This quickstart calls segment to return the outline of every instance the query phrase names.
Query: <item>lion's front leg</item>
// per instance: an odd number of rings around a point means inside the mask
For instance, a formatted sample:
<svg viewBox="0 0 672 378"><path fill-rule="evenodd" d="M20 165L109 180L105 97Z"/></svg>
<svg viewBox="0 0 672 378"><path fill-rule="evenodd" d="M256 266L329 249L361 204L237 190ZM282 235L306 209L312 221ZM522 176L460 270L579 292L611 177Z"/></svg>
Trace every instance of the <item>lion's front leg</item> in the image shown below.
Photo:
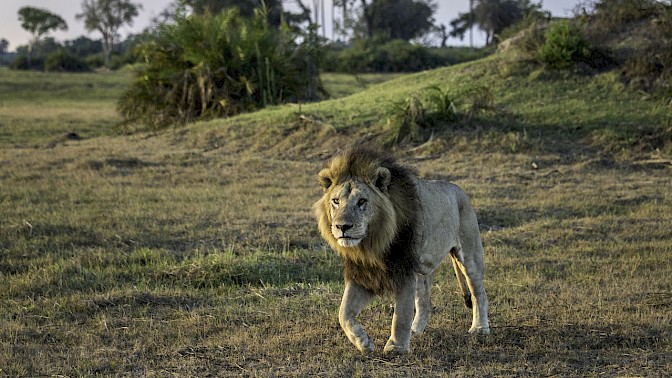
<svg viewBox="0 0 672 378"><path fill-rule="evenodd" d="M416 287L415 310L415 317L412 326L412 335L418 335L422 334L431 316L431 302L430 297L431 279L431 275L416 274Z"/></svg>
<svg viewBox="0 0 672 378"><path fill-rule="evenodd" d="M391 336L384 349L384 352L406 353L410 351L410 343L411 329L414 313L414 307L416 284L416 280L415 275L408 275L399 285L395 294L395 305L392 323Z"/></svg>
<svg viewBox="0 0 672 378"><path fill-rule="evenodd" d="M374 344L371 339L357 319L357 317L373 297L373 293L356 283L346 279L344 292L339 312L339 321L341 326L349 340L363 353L371 353L374 349Z"/></svg>

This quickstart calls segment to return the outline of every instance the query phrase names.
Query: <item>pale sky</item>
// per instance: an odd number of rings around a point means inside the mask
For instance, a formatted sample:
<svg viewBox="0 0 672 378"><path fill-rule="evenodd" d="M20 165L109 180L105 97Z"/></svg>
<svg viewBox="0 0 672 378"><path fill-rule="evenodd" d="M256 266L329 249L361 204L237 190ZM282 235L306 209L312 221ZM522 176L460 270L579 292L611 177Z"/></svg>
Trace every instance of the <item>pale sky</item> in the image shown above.
<svg viewBox="0 0 672 378"><path fill-rule="evenodd" d="M93 39L100 39L100 35L95 32L88 34L84 28L83 22L75 20L75 15L81 12L81 0L0 0L0 38L7 39L10 43L9 50L14 51L17 46L27 44L31 34L21 28L18 18L18 10L24 6L31 6L46 9L53 13L60 15L68 25L68 31L60 31L49 34L58 41L71 40L83 35ZM124 39L128 34L137 33L149 25L151 19L159 14L172 0L137 0L133 2L142 4L143 8L131 26L124 26L120 31ZM438 23L443 23L448 26L450 21L457 17L457 13L467 11L469 6L469 0L436 0L440 10L434 15ZM571 16L574 7L580 0L544 0L543 9L549 10L555 16ZM332 0L324 0L326 17L327 36L331 38L331 18ZM474 44L479 46L484 44L484 35L475 29L474 34ZM458 39L452 39L448 41L448 45L465 45L469 43L467 34L463 42ZM286 7L290 7L294 0L285 0ZM312 5L314 0L304 0L305 4ZM335 14L340 15L339 8Z"/></svg>

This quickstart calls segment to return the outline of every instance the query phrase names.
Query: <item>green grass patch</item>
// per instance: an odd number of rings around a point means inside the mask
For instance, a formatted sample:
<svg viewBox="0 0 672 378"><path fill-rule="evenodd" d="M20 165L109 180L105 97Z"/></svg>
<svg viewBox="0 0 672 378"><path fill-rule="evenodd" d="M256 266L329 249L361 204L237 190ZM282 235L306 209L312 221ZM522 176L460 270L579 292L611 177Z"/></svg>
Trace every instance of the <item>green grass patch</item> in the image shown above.
<svg viewBox="0 0 672 378"><path fill-rule="evenodd" d="M121 120L115 109L115 104L120 94L129 85L131 78L127 72L93 73L48 73L28 71L15 71L0 67L0 145L15 145L30 146L61 143L74 139L95 137L105 135L112 135L116 133L114 128Z"/></svg>
<svg viewBox="0 0 672 378"><path fill-rule="evenodd" d="M366 89L371 86L377 84L406 75L405 73L364 73L356 74L334 73L323 73L321 76L322 83L330 98L339 98L348 96Z"/></svg>

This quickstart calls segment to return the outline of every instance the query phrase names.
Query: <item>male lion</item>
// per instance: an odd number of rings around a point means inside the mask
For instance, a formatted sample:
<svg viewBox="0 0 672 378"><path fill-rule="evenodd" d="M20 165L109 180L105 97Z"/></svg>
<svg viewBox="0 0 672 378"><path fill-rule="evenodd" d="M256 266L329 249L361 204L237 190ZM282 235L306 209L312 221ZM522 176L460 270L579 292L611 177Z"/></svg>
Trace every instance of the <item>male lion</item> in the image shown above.
<svg viewBox="0 0 672 378"><path fill-rule="evenodd" d="M318 175L325 194L313 206L321 235L340 256L344 267L345 287L339 313L339 321L349 340L362 352L372 352L375 345L356 318L375 295L394 293L395 303L390 337L383 352L409 352L411 334L421 334L429 320L431 308L430 299L431 276L444 258L449 254L467 307L473 308L473 317L470 333L488 334L490 330L487 312L488 301L483 284L483 251L476 216L465 193L456 185L443 181L431 181L419 179L412 170L404 167L390 157L368 149L354 148L333 159Z"/></svg>

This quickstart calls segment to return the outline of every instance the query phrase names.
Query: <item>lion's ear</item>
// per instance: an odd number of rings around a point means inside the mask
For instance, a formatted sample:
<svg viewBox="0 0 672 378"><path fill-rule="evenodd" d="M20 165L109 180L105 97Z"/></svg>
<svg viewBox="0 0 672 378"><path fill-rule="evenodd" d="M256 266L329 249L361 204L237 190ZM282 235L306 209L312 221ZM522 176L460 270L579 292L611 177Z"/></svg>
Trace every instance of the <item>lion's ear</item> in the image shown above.
<svg viewBox="0 0 672 378"><path fill-rule="evenodd" d="M319 182L325 192L326 191L332 186L333 179L332 181L330 170L328 168L324 168L319 172L318 176Z"/></svg>
<svg viewBox="0 0 672 378"><path fill-rule="evenodd" d="M374 180L375 186L380 189L383 193L387 193L387 190L391 180L391 173L388 168L383 167L379 167L376 172L376 176Z"/></svg>

